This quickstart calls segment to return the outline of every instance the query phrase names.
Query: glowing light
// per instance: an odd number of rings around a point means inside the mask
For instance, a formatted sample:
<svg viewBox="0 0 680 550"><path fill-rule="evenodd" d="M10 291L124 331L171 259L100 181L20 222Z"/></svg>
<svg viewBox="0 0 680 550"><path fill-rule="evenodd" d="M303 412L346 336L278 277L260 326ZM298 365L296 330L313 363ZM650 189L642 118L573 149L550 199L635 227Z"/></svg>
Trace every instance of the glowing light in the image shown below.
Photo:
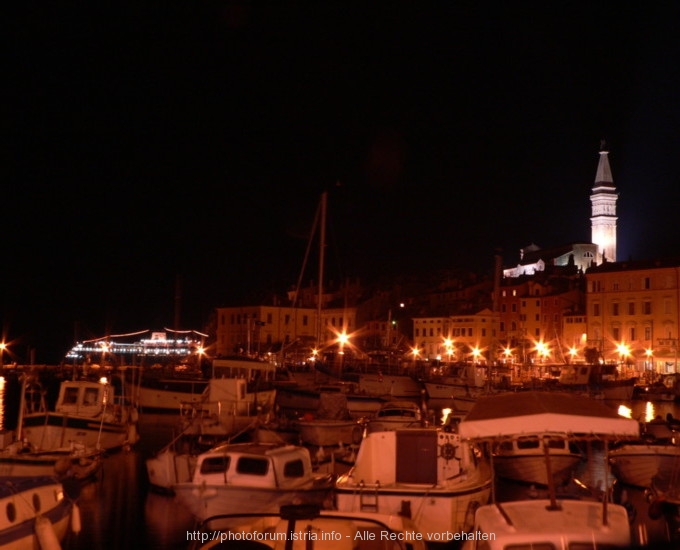
<svg viewBox="0 0 680 550"><path fill-rule="evenodd" d="M99 381L98 382L103 385L108 384L108 379L105 377L100 377Z"/></svg>
<svg viewBox="0 0 680 550"><path fill-rule="evenodd" d="M632 418L632 410L628 407L624 405L620 405L617 412L621 416L627 418Z"/></svg>
<svg viewBox="0 0 680 550"><path fill-rule="evenodd" d="M578 355L578 351L576 347L571 347L569 350L569 354L573 360Z"/></svg>
<svg viewBox="0 0 680 550"><path fill-rule="evenodd" d="M623 343L620 343L616 345L617 352L623 357L626 357L630 355L630 347Z"/></svg>
<svg viewBox="0 0 680 550"><path fill-rule="evenodd" d="M441 423L442 425L446 425L449 415L451 415L453 411L453 409L449 408L443 408L441 412L442 412Z"/></svg>
<svg viewBox="0 0 680 550"><path fill-rule="evenodd" d="M472 354L473 358L475 361L479 361L479 359L482 353L480 349L477 347L476 347L472 349Z"/></svg>
<svg viewBox="0 0 680 550"><path fill-rule="evenodd" d="M645 422L651 422L656 417L656 413L654 405L652 402L647 402L645 408Z"/></svg>

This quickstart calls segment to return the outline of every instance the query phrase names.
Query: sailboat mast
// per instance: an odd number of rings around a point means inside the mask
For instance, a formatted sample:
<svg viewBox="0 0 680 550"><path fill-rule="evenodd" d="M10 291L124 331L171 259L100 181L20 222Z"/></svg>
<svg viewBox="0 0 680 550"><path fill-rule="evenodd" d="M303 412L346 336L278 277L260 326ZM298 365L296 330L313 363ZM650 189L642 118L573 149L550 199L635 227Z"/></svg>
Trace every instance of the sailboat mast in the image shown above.
<svg viewBox="0 0 680 550"><path fill-rule="evenodd" d="M317 344L317 348L320 348L321 342L321 315L322 307L323 287L325 255L326 227L327 193L328 192L324 192L321 197L320 211L321 215L320 221L319 244L319 257L318 280L317 318L317 332L316 336Z"/></svg>

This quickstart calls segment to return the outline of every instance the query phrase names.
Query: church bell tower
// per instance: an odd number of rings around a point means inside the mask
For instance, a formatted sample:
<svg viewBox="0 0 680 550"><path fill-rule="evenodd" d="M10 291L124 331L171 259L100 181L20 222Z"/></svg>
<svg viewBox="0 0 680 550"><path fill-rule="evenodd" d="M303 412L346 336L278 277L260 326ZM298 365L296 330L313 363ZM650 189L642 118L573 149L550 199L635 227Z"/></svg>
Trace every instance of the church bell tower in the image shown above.
<svg viewBox="0 0 680 550"><path fill-rule="evenodd" d="M618 194L614 185L608 158L608 153L602 141L599 161L596 175L590 198L592 207L591 226L592 243L598 246L596 262L598 265L604 262L615 262L617 255L617 225L616 206Z"/></svg>

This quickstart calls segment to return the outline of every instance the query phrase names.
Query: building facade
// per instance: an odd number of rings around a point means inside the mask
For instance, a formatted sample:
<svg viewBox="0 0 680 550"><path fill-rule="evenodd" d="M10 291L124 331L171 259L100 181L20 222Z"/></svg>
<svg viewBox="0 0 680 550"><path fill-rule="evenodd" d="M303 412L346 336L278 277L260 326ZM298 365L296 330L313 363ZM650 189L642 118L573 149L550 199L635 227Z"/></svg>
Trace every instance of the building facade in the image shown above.
<svg viewBox="0 0 680 550"><path fill-rule="evenodd" d="M587 325L588 347L597 351L604 361L617 361L632 367L638 371L651 370L657 373L677 372L680 317L680 259L606 263L592 268L587 273Z"/></svg>

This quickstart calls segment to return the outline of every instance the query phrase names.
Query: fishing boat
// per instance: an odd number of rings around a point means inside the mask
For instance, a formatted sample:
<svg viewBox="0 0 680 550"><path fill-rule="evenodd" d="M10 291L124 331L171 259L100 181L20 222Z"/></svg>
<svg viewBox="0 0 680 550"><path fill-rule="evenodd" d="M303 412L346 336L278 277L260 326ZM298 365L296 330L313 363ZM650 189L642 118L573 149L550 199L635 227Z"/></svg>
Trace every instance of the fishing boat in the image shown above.
<svg viewBox="0 0 680 550"><path fill-rule="evenodd" d="M199 455L193 470L187 469L191 474L191 480L176 483L172 488L178 500L201 521L218 514L247 513L277 513L282 505L300 503L322 505L330 497L333 486L333 476L314 474L309 452L305 447L290 445L267 445L256 443L235 443L221 445Z"/></svg>
<svg viewBox="0 0 680 550"><path fill-rule="evenodd" d="M363 425L358 421L352 418L349 411L346 396L338 393L321 393L320 398L320 404L315 414L308 413L301 419L296 422L297 427L301 441L309 445L318 446L332 446L350 444L358 444L361 440L363 432Z"/></svg>
<svg viewBox="0 0 680 550"><path fill-rule="evenodd" d="M618 373L616 365L578 364L570 364L561 366L559 381L559 386L562 390L573 392L589 397L600 399L623 401L631 401L633 395L637 378L621 378Z"/></svg>
<svg viewBox="0 0 680 550"><path fill-rule="evenodd" d="M380 409L368 421L366 428L369 433L376 431L387 431L402 428L407 428L420 427L422 424L422 412L420 407L415 402L409 401L389 401L382 405Z"/></svg>
<svg viewBox="0 0 680 550"><path fill-rule="evenodd" d="M201 400L181 403L179 411L180 417L180 432L188 436L193 435L199 437L211 437L223 440L250 427L254 428L261 420L272 412L275 404L276 390L267 388L262 390L249 389L248 379L235 376L210 379Z"/></svg>
<svg viewBox="0 0 680 550"><path fill-rule="evenodd" d="M128 448L136 443L140 437L137 428L138 415L137 410L125 397L116 395L114 387L104 378L98 381L84 380L70 380L61 382L58 396L54 411L48 411L41 407L36 412L29 412L23 415L21 440L29 445L36 451L53 451L62 450L76 443L88 449L107 450Z"/></svg>
<svg viewBox="0 0 680 550"><path fill-rule="evenodd" d="M499 477L529 484L535 484L545 486L549 483L547 470L545 466L545 447L550 454L552 481L557 485L565 485L571 478L573 473L582 458L580 451L568 439L568 434L552 433L547 433L540 436L534 435L526 435L500 441L493 451L494 471Z"/></svg>
<svg viewBox="0 0 680 550"><path fill-rule="evenodd" d="M441 372L431 376L424 382L424 386L430 398L446 400L456 397L475 397L482 392L486 384L486 367L474 364L464 363L445 365L441 367Z"/></svg>
<svg viewBox="0 0 680 550"><path fill-rule="evenodd" d="M75 508L72 502L67 496L61 483L55 477L32 476L28 477L0 477L0 508L6 512L0 515L0 550L34 550L38 548L45 550L58 550L69 529ZM77 525L74 530L80 530Z"/></svg>
<svg viewBox="0 0 680 550"><path fill-rule="evenodd" d="M482 398L459 425L460 436L466 440L494 446L501 442L529 436L539 438L542 442L549 498L539 498L503 502L497 501L481 506L476 512L471 536L462 547L468 550L476 548L503 549L514 547L597 548L630 548L632 540L628 512L624 506L611 503L606 493L600 501L558 497L552 473L552 452L549 444L552 433L567 434L574 440L600 440L605 442L605 452L610 440L639 437L639 427L636 421L621 417L599 401L567 393L530 391L503 394L489 398Z"/></svg>
<svg viewBox="0 0 680 550"><path fill-rule="evenodd" d="M353 467L337 479L335 493L337 509L341 512L361 513L371 518L372 514L401 515L412 518L416 532L425 536L429 533L453 533L466 531L472 527L475 509L489 500L493 480L488 458L474 445L462 440L458 434L439 428L402 428L398 430L369 432L362 442Z"/></svg>
<svg viewBox="0 0 680 550"><path fill-rule="evenodd" d="M301 384L277 388L277 405L281 410L301 414L308 412L314 412L320 407L323 394L335 393L343 395L347 402L347 407L351 417L358 419L375 413L390 397L389 395L382 395L363 393L359 392L357 384L353 382L338 381L330 383L318 384Z"/></svg>
<svg viewBox="0 0 680 550"><path fill-rule="evenodd" d="M84 480L93 477L100 470L102 461L102 451L94 447L87 447L83 444L73 441L63 448L44 450L38 450L27 440L23 439L24 419L25 415L36 410L44 409L44 393L41 386L33 376L23 375L22 380L19 413L16 430L14 434L7 432L3 434L9 440L0 451L0 476L14 477L21 476L57 476L61 478L71 477L80 480Z"/></svg>
<svg viewBox="0 0 680 550"><path fill-rule="evenodd" d="M421 550L427 550L426 542L416 536L413 523L408 517L391 515L373 515L369 517L363 514L321 510L318 506L296 505L283 506L278 513L236 514L211 517L201 523L190 546L190 550L205 550L213 548L221 548L226 545L232 548L248 547L260 550L275 549L306 550L312 548L322 550Z"/></svg>

